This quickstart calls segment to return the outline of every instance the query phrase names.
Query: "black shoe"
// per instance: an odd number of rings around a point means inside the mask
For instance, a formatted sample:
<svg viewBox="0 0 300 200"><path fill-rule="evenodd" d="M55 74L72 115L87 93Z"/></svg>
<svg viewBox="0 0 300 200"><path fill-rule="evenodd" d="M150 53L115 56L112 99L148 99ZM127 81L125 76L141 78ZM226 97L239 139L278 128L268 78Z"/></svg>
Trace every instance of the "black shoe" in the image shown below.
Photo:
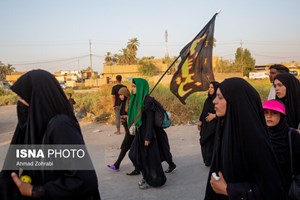
<svg viewBox="0 0 300 200"><path fill-rule="evenodd" d="M133 170L132 172L128 173L125 174L131 176L135 175L139 175L141 173L137 170Z"/></svg>
<svg viewBox="0 0 300 200"><path fill-rule="evenodd" d="M170 166L169 167L165 172L165 173L169 173L173 172L176 168L176 165L175 164Z"/></svg>

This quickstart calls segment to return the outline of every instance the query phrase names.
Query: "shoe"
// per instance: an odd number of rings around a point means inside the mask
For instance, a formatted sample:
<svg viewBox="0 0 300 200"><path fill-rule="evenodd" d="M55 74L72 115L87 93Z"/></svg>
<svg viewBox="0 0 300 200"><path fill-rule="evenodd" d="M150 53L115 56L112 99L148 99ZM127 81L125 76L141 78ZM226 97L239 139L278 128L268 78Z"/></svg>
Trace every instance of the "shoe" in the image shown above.
<svg viewBox="0 0 300 200"><path fill-rule="evenodd" d="M112 165L107 165L107 167L115 171L119 171L118 167L117 169L116 167L113 163Z"/></svg>
<svg viewBox="0 0 300 200"><path fill-rule="evenodd" d="M143 190L151 188L151 186L145 182L144 184L139 186L139 188Z"/></svg>
<svg viewBox="0 0 300 200"><path fill-rule="evenodd" d="M139 175L141 173L137 170L133 170L132 172L128 173L125 174L131 176L135 175Z"/></svg>
<svg viewBox="0 0 300 200"><path fill-rule="evenodd" d="M169 173L173 172L176 168L176 165L175 164L170 166L169 167L165 172L165 173Z"/></svg>
<svg viewBox="0 0 300 200"><path fill-rule="evenodd" d="M138 183L138 186L141 186L145 184L146 183L145 179L141 179Z"/></svg>

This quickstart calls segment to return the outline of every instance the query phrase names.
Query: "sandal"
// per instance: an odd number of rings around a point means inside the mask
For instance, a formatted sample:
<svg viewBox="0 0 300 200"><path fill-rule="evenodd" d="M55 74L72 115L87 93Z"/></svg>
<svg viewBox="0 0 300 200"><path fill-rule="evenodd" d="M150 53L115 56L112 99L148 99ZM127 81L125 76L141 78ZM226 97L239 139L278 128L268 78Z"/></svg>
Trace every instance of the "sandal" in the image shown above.
<svg viewBox="0 0 300 200"><path fill-rule="evenodd" d="M118 170L114 164L111 165L107 165L107 167L115 171L119 171L119 168Z"/></svg>
<svg viewBox="0 0 300 200"><path fill-rule="evenodd" d="M151 188L151 186L147 183L145 182L144 184L140 185L139 184L139 188L143 190Z"/></svg>
<svg viewBox="0 0 300 200"><path fill-rule="evenodd" d="M176 165L174 164L170 166L169 167L165 172L165 173L169 173L173 172L176 168Z"/></svg>
<svg viewBox="0 0 300 200"><path fill-rule="evenodd" d="M138 186L141 186L145 184L146 182L146 180L144 178L142 179L138 182Z"/></svg>
<svg viewBox="0 0 300 200"><path fill-rule="evenodd" d="M125 174L131 176L138 175L141 173L137 170L133 170L132 172L128 173Z"/></svg>

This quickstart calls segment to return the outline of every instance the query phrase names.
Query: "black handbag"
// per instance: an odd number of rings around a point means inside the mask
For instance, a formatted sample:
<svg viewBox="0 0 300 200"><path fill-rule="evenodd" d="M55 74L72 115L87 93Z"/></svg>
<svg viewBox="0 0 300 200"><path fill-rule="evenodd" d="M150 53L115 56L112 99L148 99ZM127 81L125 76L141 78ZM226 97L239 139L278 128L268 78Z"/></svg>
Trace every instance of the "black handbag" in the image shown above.
<svg viewBox="0 0 300 200"><path fill-rule="evenodd" d="M292 143L291 138L291 134L293 130L294 129L290 129L288 134L289 140L290 158L291 166L292 182L289 189L288 194L288 198L291 200L300 200L300 175L294 175L293 156Z"/></svg>

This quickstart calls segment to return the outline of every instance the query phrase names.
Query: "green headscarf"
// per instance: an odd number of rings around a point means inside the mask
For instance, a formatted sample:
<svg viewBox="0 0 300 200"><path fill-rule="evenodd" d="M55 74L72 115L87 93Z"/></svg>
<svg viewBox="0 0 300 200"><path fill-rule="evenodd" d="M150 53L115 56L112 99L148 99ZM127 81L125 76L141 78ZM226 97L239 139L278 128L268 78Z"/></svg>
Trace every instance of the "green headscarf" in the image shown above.
<svg viewBox="0 0 300 200"><path fill-rule="evenodd" d="M149 86L148 82L144 79L140 78L133 78L133 82L136 86L136 94L131 93L129 106L128 113L128 128L129 128L134 124L137 128L141 126L142 124L142 112L144 109L144 99L147 94L148 96L149 90Z"/></svg>

